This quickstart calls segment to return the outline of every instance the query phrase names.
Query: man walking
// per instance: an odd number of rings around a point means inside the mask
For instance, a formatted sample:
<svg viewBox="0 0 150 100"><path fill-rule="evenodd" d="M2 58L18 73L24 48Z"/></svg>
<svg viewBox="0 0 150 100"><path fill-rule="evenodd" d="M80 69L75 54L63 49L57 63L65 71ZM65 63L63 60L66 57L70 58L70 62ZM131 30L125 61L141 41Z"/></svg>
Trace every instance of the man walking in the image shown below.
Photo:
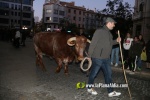
<svg viewBox="0 0 150 100"><path fill-rule="evenodd" d="M92 64L91 71L89 75L88 85L89 84L94 84L94 80L98 73L100 69L102 69L104 76L105 80L105 84L111 84L112 82L112 73L110 61L110 56L112 48L113 45L116 44L121 41L121 38L117 38L116 40L113 40L112 33L111 35L110 30L112 30L115 26L116 21L109 17L105 19L105 25L101 28L96 30L93 36L89 49L88 53L89 55L89 59L92 59ZM109 97L118 96L122 94L119 92L115 92L112 87L108 87L107 89L108 91L108 95ZM97 95L98 94L92 87L88 87L87 91L93 95Z"/></svg>

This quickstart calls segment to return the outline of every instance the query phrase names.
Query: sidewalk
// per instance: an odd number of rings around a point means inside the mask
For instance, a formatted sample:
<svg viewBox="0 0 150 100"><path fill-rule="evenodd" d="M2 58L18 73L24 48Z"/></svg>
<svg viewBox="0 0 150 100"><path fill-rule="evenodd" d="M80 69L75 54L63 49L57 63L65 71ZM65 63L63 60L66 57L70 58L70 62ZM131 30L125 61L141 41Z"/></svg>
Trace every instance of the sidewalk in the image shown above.
<svg viewBox="0 0 150 100"><path fill-rule="evenodd" d="M125 69L125 73L129 75L136 76L149 78L150 80L150 69L148 69L146 68L146 64L147 63L143 62L143 66L142 66L141 70L135 69L137 70L133 73L135 74L130 74L131 71L129 69ZM112 69L112 70L116 71L120 71L121 73L121 70L123 74L123 68L121 67L124 67L120 64L119 66L115 67L113 64Z"/></svg>

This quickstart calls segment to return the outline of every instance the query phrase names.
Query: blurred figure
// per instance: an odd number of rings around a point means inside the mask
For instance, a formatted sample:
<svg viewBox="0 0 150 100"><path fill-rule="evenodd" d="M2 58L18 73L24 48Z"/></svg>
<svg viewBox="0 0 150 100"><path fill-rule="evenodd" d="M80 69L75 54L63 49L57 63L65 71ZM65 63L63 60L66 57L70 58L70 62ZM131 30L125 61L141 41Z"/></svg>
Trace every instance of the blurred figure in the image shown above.
<svg viewBox="0 0 150 100"><path fill-rule="evenodd" d="M117 67L119 63L119 44L115 44L117 45L113 45L111 53L111 65L113 65L114 61L115 60L115 67ZM116 40L118 37L118 33L117 32L113 34L113 40ZM115 59L114 59L114 58L115 58Z"/></svg>
<svg viewBox="0 0 150 100"><path fill-rule="evenodd" d="M146 65L148 66L146 66L149 70L150 68L150 39L146 44L146 52L147 60Z"/></svg>
<svg viewBox="0 0 150 100"><path fill-rule="evenodd" d="M20 40L21 34L19 30L20 29L17 29L15 35L14 44L16 48L19 48L20 46Z"/></svg>
<svg viewBox="0 0 150 100"><path fill-rule="evenodd" d="M137 65L138 59L140 59L141 53L143 48L142 47L141 42L140 44L139 39L137 35L136 37L135 35L134 40L129 51L129 54L130 56L128 61L129 65L129 70L134 71L132 72L136 71L136 68L139 66ZM132 73L131 72L131 74L132 74ZM135 73L133 73L133 74L134 74Z"/></svg>
<svg viewBox="0 0 150 100"><path fill-rule="evenodd" d="M133 37L132 39L130 33L127 33L125 38L124 41L123 45L124 51L124 55L123 53L124 58L124 62L125 68L126 70L129 66L128 62L129 56L129 52L133 39Z"/></svg>
<svg viewBox="0 0 150 100"><path fill-rule="evenodd" d="M26 33L23 29L21 40L21 45L24 46L25 46L26 34Z"/></svg>
<svg viewBox="0 0 150 100"><path fill-rule="evenodd" d="M142 46L142 50L145 51L145 42L141 33L138 37L139 38L139 42L140 42ZM142 64L141 55L139 59L138 60L138 64L137 62L138 66L138 70L141 70Z"/></svg>

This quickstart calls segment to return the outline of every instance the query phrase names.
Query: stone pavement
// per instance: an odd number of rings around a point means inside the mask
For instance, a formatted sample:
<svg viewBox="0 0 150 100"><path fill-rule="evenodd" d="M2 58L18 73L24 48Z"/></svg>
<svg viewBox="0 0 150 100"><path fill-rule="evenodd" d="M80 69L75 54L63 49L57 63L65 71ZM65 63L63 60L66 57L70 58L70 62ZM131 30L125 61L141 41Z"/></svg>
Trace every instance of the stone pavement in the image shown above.
<svg viewBox="0 0 150 100"><path fill-rule="evenodd" d="M87 82L88 80L88 76L87 78L86 73L81 71L78 64L73 63L69 65L69 74L67 77L64 73L64 69L62 69L60 73L56 74L55 72L56 66L57 66L55 62L46 57L43 57L43 61L45 66L46 66L47 72L42 72L40 68L35 66L35 55L34 53L32 40L28 39L26 42L26 47L20 47L19 49L15 49L11 44L11 43L4 42L0 42L1 47L0 52L0 100L130 100L129 98L128 89L126 88L113 88L117 91L121 92L122 96L109 98L107 95L108 95L107 90L106 88L96 88L94 89L98 92L98 96L94 96L88 93L87 92L86 88L81 89L77 89L76 86L78 82ZM149 70L145 69L144 69L139 72L138 70L134 75L127 74L129 73L128 72L126 73L128 81L128 85L130 89L132 97L132 100L150 100L150 83ZM125 81L123 72L121 68L122 67L116 67L112 66L112 70L113 72L112 76L113 78L113 82L117 84L125 84ZM96 76L95 83L104 83L104 79L101 71L97 77Z"/></svg>

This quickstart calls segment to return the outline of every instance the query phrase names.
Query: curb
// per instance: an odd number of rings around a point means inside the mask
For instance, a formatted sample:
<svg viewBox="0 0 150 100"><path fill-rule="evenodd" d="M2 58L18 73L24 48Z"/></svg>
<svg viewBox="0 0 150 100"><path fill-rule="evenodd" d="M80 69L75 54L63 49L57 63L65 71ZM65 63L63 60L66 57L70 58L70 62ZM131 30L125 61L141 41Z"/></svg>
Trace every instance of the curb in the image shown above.
<svg viewBox="0 0 150 100"><path fill-rule="evenodd" d="M142 72L142 70L140 71L135 71L134 74L130 74L131 71L125 69L125 73L128 75L141 77L142 79L142 77L150 79L150 73L146 72ZM113 71L118 71L123 73L123 69L120 67L115 67L113 66L111 67Z"/></svg>

